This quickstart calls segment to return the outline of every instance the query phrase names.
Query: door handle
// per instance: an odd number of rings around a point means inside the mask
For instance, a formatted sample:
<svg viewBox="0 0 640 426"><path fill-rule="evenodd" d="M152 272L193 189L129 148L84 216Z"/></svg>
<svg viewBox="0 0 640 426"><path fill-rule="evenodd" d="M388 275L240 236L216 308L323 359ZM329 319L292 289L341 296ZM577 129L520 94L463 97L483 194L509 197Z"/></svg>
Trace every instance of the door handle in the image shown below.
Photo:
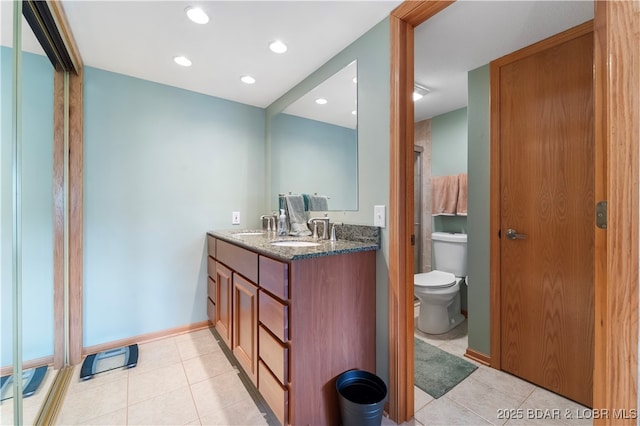
<svg viewBox="0 0 640 426"><path fill-rule="evenodd" d="M520 239L525 239L528 237L524 234L520 234L515 230L510 228L508 229L507 230L506 237L511 240Z"/></svg>

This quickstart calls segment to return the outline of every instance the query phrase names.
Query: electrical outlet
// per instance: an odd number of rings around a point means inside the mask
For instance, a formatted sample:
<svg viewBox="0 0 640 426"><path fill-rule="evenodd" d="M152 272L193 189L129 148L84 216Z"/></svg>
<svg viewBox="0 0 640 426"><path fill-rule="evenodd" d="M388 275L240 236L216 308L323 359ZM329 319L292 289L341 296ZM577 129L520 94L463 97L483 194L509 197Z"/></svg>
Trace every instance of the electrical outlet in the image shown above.
<svg viewBox="0 0 640 426"><path fill-rule="evenodd" d="M235 211L233 212L232 213L232 224L236 225L240 224L240 212L236 211Z"/></svg>
<svg viewBox="0 0 640 426"><path fill-rule="evenodd" d="M374 226L378 226L385 229L386 223L385 205L377 205L375 206L374 207Z"/></svg>

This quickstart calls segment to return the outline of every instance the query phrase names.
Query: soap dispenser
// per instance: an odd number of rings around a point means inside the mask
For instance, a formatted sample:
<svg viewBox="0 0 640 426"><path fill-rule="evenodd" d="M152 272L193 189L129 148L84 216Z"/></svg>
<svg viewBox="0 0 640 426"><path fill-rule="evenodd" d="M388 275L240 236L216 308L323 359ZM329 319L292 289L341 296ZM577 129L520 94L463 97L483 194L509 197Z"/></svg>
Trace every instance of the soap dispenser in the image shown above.
<svg viewBox="0 0 640 426"><path fill-rule="evenodd" d="M287 235L287 224L285 211L284 209L280 209L280 214L278 224L278 234L279 236L283 236Z"/></svg>

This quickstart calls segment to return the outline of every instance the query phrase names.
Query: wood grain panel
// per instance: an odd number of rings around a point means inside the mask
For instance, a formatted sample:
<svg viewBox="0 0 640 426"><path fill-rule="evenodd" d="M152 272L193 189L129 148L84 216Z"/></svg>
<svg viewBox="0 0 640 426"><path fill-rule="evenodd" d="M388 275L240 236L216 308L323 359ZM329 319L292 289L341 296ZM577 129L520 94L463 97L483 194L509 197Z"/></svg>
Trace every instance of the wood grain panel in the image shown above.
<svg viewBox="0 0 640 426"><path fill-rule="evenodd" d="M289 288L288 264L274 260L260 255L259 260L259 286L282 300L288 300Z"/></svg>
<svg viewBox="0 0 640 426"><path fill-rule="evenodd" d="M259 295L259 320L264 326L266 328L283 342L287 342L289 338L289 310L288 306L281 303L260 288Z"/></svg>
<svg viewBox="0 0 640 426"><path fill-rule="evenodd" d="M216 322L215 326L223 341L231 350L232 346L232 285L232 271L219 262L216 265L216 314Z"/></svg>
<svg viewBox="0 0 640 426"><path fill-rule="evenodd" d="M84 89L83 78L83 68L80 68L77 74L70 74L69 79L69 207L69 293L68 297L69 309L69 364L73 366L82 362L83 334L83 192L84 169L83 112L84 108L83 103Z"/></svg>
<svg viewBox="0 0 640 426"><path fill-rule="evenodd" d="M216 288L216 284L214 280L211 276L207 276L207 295L215 304L216 300L217 292ZM213 273L215 277L215 269Z"/></svg>
<svg viewBox="0 0 640 426"><path fill-rule="evenodd" d="M215 280L216 274L216 263L215 259L208 255L207 260L207 270L208 276Z"/></svg>
<svg viewBox="0 0 640 426"><path fill-rule="evenodd" d="M640 0L596 2L596 117L600 120L596 124L596 135L603 139L605 148L601 160L606 162L606 194L609 206L606 242L600 244L606 246L606 262L595 269L598 279L596 287L597 304L596 349L596 361L594 381L594 407L631 411L638 408L638 242L639 169L638 148L640 144L640 82L638 78L640 35ZM634 425L638 421L633 418L607 418L597 420L595 424Z"/></svg>
<svg viewBox="0 0 640 426"><path fill-rule="evenodd" d="M65 366L65 297L64 293L65 283L65 201L65 164L64 160L65 154L65 127L64 123L65 117L64 92L64 73L57 71L54 75L54 109L53 172L53 230L54 234L53 251L54 272L53 276L54 294L54 369L60 369Z"/></svg>
<svg viewBox="0 0 640 426"><path fill-rule="evenodd" d="M217 319L216 316L216 308L215 303L211 298L207 298L207 316L212 325L215 325Z"/></svg>
<svg viewBox="0 0 640 426"><path fill-rule="evenodd" d="M285 386L289 380L288 371L289 358L288 346L282 343L268 332L263 326L259 326L259 357L266 365L283 386Z"/></svg>
<svg viewBox="0 0 640 426"><path fill-rule="evenodd" d="M207 245L208 255L214 258L215 260L216 256L216 238L210 235L207 235Z"/></svg>
<svg viewBox="0 0 640 426"><path fill-rule="evenodd" d="M232 244L222 240L217 240L216 245L216 258L218 261L223 263L236 272L239 273L252 282L258 282L258 254Z"/></svg>
<svg viewBox="0 0 640 426"><path fill-rule="evenodd" d="M288 404L289 398L288 388L282 386L261 361L259 361L258 380L258 389L282 425L286 425L289 424Z"/></svg>
<svg viewBox="0 0 640 426"><path fill-rule="evenodd" d="M257 299L258 287L253 284L242 277L234 273L233 276L232 314L233 318L233 332L232 351L241 367L243 368L254 385L257 385L258 337L258 303Z"/></svg>
<svg viewBox="0 0 640 426"><path fill-rule="evenodd" d="M376 297L375 252L371 251L299 260L291 263L291 274L290 365L290 412L292 424L340 424L335 387L335 380L338 375L350 369L360 369L375 372L376 364L375 349Z"/></svg>
<svg viewBox="0 0 640 426"><path fill-rule="evenodd" d="M413 84L413 27L402 20L392 15L390 19L391 45L390 177L389 231L389 376L389 402L390 416L396 423L401 423L413 417L413 344L413 252L410 243L413 230L413 198L405 195L413 193L413 121L414 115L412 98Z"/></svg>
<svg viewBox="0 0 640 426"><path fill-rule="evenodd" d="M593 277L594 245L593 210L594 202L593 37L590 22L496 61L500 64L500 111L501 229L504 236L509 227L527 235L527 240L501 239L500 299L501 319L501 359L502 369L588 406L592 405L593 372L594 281Z"/></svg>

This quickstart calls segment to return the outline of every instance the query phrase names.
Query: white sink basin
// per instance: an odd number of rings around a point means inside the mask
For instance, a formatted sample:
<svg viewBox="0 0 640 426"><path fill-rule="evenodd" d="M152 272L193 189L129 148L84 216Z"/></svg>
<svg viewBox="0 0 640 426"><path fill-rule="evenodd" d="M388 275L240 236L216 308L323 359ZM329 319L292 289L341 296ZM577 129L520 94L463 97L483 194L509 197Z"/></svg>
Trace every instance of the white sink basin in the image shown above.
<svg viewBox="0 0 640 426"><path fill-rule="evenodd" d="M235 233L232 235L241 236L251 236L262 235L265 233L263 232L237 232L239 233Z"/></svg>
<svg viewBox="0 0 640 426"><path fill-rule="evenodd" d="M278 241L270 243L275 246L288 247L311 247L321 245L318 243L306 241Z"/></svg>

